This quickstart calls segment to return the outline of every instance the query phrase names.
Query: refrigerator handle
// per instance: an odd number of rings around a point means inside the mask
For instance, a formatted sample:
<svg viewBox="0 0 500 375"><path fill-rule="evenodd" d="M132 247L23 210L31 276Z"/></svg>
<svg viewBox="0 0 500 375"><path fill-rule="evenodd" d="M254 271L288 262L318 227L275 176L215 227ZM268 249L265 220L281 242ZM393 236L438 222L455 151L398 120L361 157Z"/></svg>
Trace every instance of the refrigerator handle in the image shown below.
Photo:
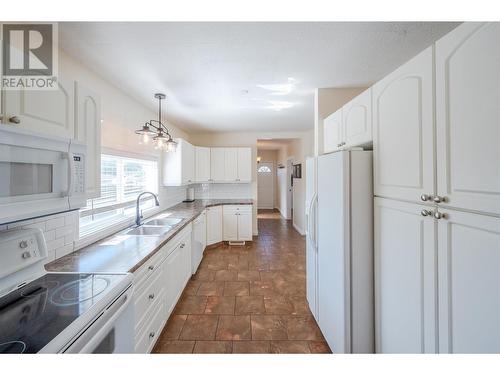
<svg viewBox="0 0 500 375"><path fill-rule="evenodd" d="M315 197L315 193L309 203L309 205L307 215L307 230L309 235L312 236L311 224L312 220L312 210L314 202ZM313 239L313 237L310 238Z"/></svg>
<svg viewBox="0 0 500 375"><path fill-rule="evenodd" d="M311 201L309 213L309 232L311 237L312 243L316 251L317 251L317 207L317 194L315 193L312 200Z"/></svg>

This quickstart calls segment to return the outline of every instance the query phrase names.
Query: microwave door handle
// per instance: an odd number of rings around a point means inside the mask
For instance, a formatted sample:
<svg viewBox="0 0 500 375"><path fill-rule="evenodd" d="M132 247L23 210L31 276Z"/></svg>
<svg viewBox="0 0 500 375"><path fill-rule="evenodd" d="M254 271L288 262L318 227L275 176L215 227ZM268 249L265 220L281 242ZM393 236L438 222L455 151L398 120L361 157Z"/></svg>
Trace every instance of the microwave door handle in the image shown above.
<svg viewBox="0 0 500 375"><path fill-rule="evenodd" d="M73 177L74 169L74 156L72 152L67 152L68 164L68 168L67 173L68 171L68 178L67 176L68 182L68 190L66 196L69 197L72 195L73 191L73 187L74 181Z"/></svg>

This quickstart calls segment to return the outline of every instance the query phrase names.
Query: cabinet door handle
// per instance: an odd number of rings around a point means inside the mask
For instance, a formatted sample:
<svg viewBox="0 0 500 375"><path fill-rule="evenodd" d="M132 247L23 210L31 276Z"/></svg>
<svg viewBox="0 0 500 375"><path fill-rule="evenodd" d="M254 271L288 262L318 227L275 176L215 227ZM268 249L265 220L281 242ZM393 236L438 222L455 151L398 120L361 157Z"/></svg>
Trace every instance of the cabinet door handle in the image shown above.
<svg viewBox="0 0 500 375"><path fill-rule="evenodd" d="M154 271L155 266L153 265L151 265L147 268L152 271L153 269Z"/></svg>
<svg viewBox="0 0 500 375"><path fill-rule="evenodd" d="M155 294L153 293L148 296L150 300L153 300L155 296Z"/></svg>
<svg viewBox="0 0 500 375"><path fill-rule="evenodd" d="M423 193L420 197L421 200L425 202L426 201L432 200L432 196L430 195L424 194Z"/></svg>
<svg viewBox="0 0 500 375"><path fill-rule="evenodd" d="M11 123L18 124L22 121L18 118L20 117L14 116L13 116L9 118L9 122Z"/></svg>
<svg viewBox="0 0 500 375"><path fill-rule="evenodd" d="M443 219L445 218L445 214L438 211L435 211L433 216L435 217L433 218L440 220L438 219Z"/></svg>
<svg viewBox="0 0 500 375"><path fill-rule="evenodd" d="M436 203L443 203L447 201L446 197L436 196L433 199L433 201Z"/></svg>
<svg viewBox="0 0 500 375"><path fill-rule="evenodd" d="M184 243L180 245L180 247L181 249L185 247L185 243Z"/></svg>
<svg viewBox="0 0 500 375"><path fill-rule="evenodd" d="M155 332L150 332L149 335L150 338L153 338L155 336Z"/></svg>
<svg viewBox="0 0 500 375"><path fill-rule="evenodd" d="M341 147L342 145L343 144L339 143L338 142L337 147Z"/></svg>
<svg viewBox="0 0 500 375"><path fill-rule="evenodd" d="M433 215L432 214L432 212L428 210L424 209L421 211L421 215L425 217Z"/></svg>

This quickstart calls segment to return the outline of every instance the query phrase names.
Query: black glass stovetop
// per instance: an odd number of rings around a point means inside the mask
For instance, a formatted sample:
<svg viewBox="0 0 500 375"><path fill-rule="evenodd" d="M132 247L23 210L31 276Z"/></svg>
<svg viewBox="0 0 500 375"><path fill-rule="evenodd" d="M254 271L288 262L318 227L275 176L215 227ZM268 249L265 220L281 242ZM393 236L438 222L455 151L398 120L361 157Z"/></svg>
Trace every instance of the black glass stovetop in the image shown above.
<svg viewBox="0 0 500 375"><path fill-rule="evenodd" d="M19 289L12 292L0 298L0 353L36 353L79 317L87 311L100 299L105 295L105 291L111 289L119 280L123 279L124 275L100 274L77 274L49 273Z"/></svg>

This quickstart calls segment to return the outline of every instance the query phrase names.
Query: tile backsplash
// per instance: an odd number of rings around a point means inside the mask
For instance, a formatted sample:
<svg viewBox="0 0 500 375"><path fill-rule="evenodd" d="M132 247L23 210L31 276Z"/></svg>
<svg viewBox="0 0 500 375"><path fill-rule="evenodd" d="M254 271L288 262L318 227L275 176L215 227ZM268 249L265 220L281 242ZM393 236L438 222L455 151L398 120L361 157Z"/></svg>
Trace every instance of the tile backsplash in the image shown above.
<svg viewBox="0 0 500 375"><path fill-rule="evenodd" d="M195 188L195 199L252 199L252 185L249 183L246 184L197 184L192 186Z"/></svg>
<svg viewBox="0 0 500 375"><path fill-rule="evenodd" d="M46 263L47 263L70 253L74 251L74 244L79 236L79 211L70 211L34 219L30 219L10 224L0 226L0 231L17 228L39 228L43 231L47 247L48 255Z"/></svg>

